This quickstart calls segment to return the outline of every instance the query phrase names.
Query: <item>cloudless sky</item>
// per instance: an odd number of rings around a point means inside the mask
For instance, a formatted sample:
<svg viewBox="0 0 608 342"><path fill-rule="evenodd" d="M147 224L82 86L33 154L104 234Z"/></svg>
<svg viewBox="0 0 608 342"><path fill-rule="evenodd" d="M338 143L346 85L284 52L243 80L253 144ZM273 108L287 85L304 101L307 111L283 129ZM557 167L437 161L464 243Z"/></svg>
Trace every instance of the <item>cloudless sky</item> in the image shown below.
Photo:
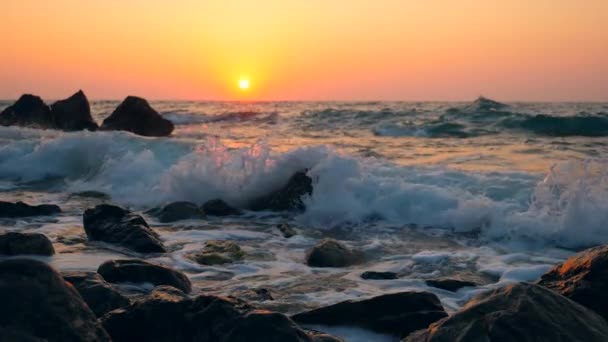
<svg viewBox="0 0 608 342"><path fill-rule="evenodd" d="M50 99L63 98L81 88L93 99L120 99L129 94L155 99L264 100L470 100L481 94L504 101L608 100L608 0L250 0L3 0L0 4L0 98L15 98L26 91ZM239 79L250 79L250 90L239 90Z"/></svg>

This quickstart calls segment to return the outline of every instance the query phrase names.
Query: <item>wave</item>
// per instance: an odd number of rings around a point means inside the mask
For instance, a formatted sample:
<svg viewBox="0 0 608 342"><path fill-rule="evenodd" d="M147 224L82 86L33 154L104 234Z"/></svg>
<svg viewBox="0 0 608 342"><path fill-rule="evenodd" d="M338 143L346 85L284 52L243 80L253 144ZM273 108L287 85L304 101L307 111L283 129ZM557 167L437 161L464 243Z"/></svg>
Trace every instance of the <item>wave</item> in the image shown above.
<svg viewBox="0 0 608 342"><path fill-rule="evenodd" d="M538 135L563 137L572 136L580 136L595 137L608 136L608 116L600 115L583 115L564 117L560 117L545 115L536 115L534 116L516 116L506 119L499 124L503 127L520 130L528 131Z"/></svg>
<svg viewBox="0 0 608 342"><path fill-rule="evenodd" d="M432 122L430 123L417 125L412 123L403 124L401 123L383 123L377 126L372 129L373 133L378 136L397 137L406 136L417 137L440 138L467 138L490 134L490 131L482 129L469 129L466 125L453 122Z"/></svg>
<svg viewBox="0 0 608 342"><path fill-rule="evenodd" d="M270 124L275 123L279 116L277 112L269 112L271 113L254 111L239 111L235 112L229 112L221 114L211 115L207 115L199 113L183 112L171 112L163 113L163 116L177 125L184 125L223 122L247 122L270 123Z"/></svg>

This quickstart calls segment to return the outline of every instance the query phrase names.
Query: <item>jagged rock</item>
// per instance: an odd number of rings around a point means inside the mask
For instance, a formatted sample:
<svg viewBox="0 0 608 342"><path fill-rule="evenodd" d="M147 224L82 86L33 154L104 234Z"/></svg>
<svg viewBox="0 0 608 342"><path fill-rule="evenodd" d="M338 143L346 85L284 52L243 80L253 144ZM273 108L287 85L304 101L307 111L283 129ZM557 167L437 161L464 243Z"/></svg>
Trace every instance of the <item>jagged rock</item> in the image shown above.
<svg viewBox="0 0 608 342"><path fill-rule="evenodd" d="M475 282L471 281L458 279L454 278L438 278L434 279L429 279L424 282L429 286L453 292L455 292L464 287L475 287L479 285Z"/></svg>
<svg viewBox="0 0 608 342"><path fill-rule="evenodd" d="M318 243L307 253L306 260L308 265L314 267L347 267L359 263L363 260L363 255L361 252L354 250L335 240L331 239L324 239Z"/></svg>
<svg viewBox="0 0 608 342"><path fill-rule="evenodd" d="M40 97L29 94L23 95L12 105L3 110L0 114L0 125L7 126L14 126L12 125L39 128L54 128L54 121L50 109Z"/></svg>
<svg viewBox="0 0 608 342"><path fill-rule="evenodd" d="M428 329L416 332L407 337L405 341L416 342L452 341L457 342L480 341L496 341L543 342L564 341L581 342L608 341L608 326L602 318L590 310L548 289L532 284L521 283L510 285L478 295L469 301L462 310L448 317L429 326Z"/></svg>
<svg viewBox="0 0 608 342"><path fill-rule="evenodd" d="M74 289L66 283L60 275L45 263L29 259L13 259L0 262L0 325L2 332L0 339L7 341L110 341L109 337L97 321L96 317Z"/></svg>
<svg viewBox="0 0 608 342"><path fill-rule="evenodd" d="M437 297L433 293L421 292L403 292L399 293L388 294L358 301L347 301L294 315L291 319L300 324L314 324L332 326L353 326L371 330L381 333L404 336L416 330L425 328L430 324L447 316Z"/></svg>
<svg viewBox="0 0 608 342"><path fill-rule="evenodd" d="M103 263L98 269L98 273L107 281L111 283L122 283L126 282L137 283L150 283L157 286L162 285L169 285L187 293L191 292L191 283L187 276L183 273L161 265L154 264L141 260L111 260Z"/></svg>
<svg viewBox="0 0 608 342"><path fill-rule="evenodd" d="M296 235L297 235L297 233L295 229L291 227L288 223L282 223L277 225L277 228L282 234L285 238L290 238Z"/></svg>
<svg viewBox="0 0 608 342"><path fill-rule="evenodd" d="M244 256L244 253L236 243L229 241L213 240L205 241L205 245L201 251L195 254L191 255L191 258L201 265L216 265L230 263L241 260Z"/></svg>
<svg viewBox="0 0 608 342"><path fill-rule="evenodd" d="M129 299L122 295L102 278L98 273L92 272L64 272L62 275L64 279L73 285L92 311L99 317L115 309L130 305Z"/></svg>
<svg viewBox="0 0 608 342"><path fill-rule="evenodd" d="M362 279L371 280L387 280L398 279L397 273L393 272L381 272L371 271L367 271L363 273L362 272L361 277Z"/></svg>
<svg viewBox="0 0 608 342"><path fill-rule="evenodd" d="M61 212L61 210L58 206L54 205L48 205L48 204L32 206L22 202L13 203L9 202L0 201L0 217L7 217L12 218L34 216L44 216L56 214Z"/></svg>
<svg viewBox="0 0 608 342"><path fill-rule="evenodd" d="M224 216L239 215L242 213L239 209L231 207L227 203L220 199L214 199L207 202L203 204L202 209L205 214L213 216Z"/></svg>
<svg viewBox="0 0 608 342"><path fill-rule="evenodd" d="M266 210L277 211L304 210L305 206L301 199L302 196L307 195L312 195L313 188L312 183L312 179L303 172L298 172L293 175L283 187L267 195L257 198L250 202L249 209L257 211Z"/></svg>
<svg viewBox="0 0 608 342"><path fill-rule="evenodd" d="M51 111L54 122L54 126L59 129L67 131L75 131L87 129L88 130L93 131L97 130L98 126L91 115L89 101L81 89L76 93L66 99L58 101L51 105Z"/></svg>
<svg viewBox="0 0 608 342"><path fill-rule="evenodd" d="M134 214L129 211L116 206L103 204L91 209L86 210L83 217L84 228L88 238L93 241L101 241L114 244L117 244L141 253L154 253L166 251L157 233L152 230L144 219L139 215Z"/></svg>
<svg viewBox="0 0 608 342"><path fill-rule="evenodd" d="M145 99L133 96L128 96L114 111L109 117L104 120L101 129L104 130L122 130L127 131L144 136L168 136L172 133L174 126L172 122L164 118L150 106Z"/></svg>
<svg viewBox="0 0 608 342"><path fill-rule="evenodd" d="M177 221L181 220L194 219L200 219L205 218L205 214L196 204L189 202L173 202L152 213L160 220L158 221L165 223Z"/></svg>
<svg viewBox="0 0 608 342"><path fill-rule="evenodd" d="M13 256L16 255L41 255L50 256L56 253L55 252L52 243L45 235L37 233L28 233L8 232L0 235L0 254Z"/></svg>

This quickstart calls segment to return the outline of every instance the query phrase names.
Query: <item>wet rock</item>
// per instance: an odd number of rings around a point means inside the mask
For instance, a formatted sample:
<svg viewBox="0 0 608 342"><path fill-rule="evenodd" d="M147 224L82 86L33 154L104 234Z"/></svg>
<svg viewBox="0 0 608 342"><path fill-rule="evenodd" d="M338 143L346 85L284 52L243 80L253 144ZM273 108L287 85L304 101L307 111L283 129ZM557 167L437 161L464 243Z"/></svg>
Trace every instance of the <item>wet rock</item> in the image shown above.
<svg viewBox="0 0 608 342"><path fill-rule="evenodd" d="M122 283L126 282L137 283L150 283L157 286L162 285L167 285L172 286L187 293L191 292L191 283L187 276L183 273L160 265L154 264L141 260L111 260L103 263L98 269L98 273L107 281L113 283Z"/></svg>
<svg viewBox="0 0 608 342"><path fill-rule="evenodd" d="M12 105L3 110L0 114L0 125L5 126L21 126L39 128L54 128L54 121L50 109L40 97L28 94L23 95Z"/></svg>
<svg viewBox="0 0 608 342"><path fill-rule="evenodd" d="M96 317L74 289L66 283L60 275L45 263L29 259L13 259L0 262L0 318L0 326L4 332L19 338L14 340L3 334L0 338L4 341L110 341L109 337L97 321Z"/></svg>
<svg viewBox="0 0 608 342"><path fill-rule="evenodd" d="M414 342L452 341L456 342L475 341L518 341L522 342L533 341L537 342L570 341L577 342L608 341L608 326L602 318L590 310L548 289L533 284L519 283L484 293L473 298L464 306L462 310L444 319L433 324L426 329L408 336L405 341Z"/></svg>
<svg viewBox="0 0 608 342"><path fill-rule="evenodd" d="M311 338L312 342L346 342L346 341L323 332L313 331L309 330L308 332L307 330L307 335Z"/></svg>
<svg viewBox="0 0 608 342"><path fill-rule="evenodd" d="M13 203L9 202L0 201L0 217L5 217L14 218L21 217L38 216L42 216L53 215L61 212L61 210L58 206L54 205L48 205L48 204L32 206L22 202Z"/></svg>
<svg viewBox="0 0 608 342"><path fill-rule="evenodd" d="M282 234L285 238L290 238L296 235L297 235L297 233L295 229L291 227L288 223L282 223L277 225L277 228Z"/></svg>
<svg viewBox="0 0 608 342"><path fill-rule="evenodd" d="M247 289L233 293L230 295L242 299L246 301L255 301L259 302L270 301L274 300L274 299L269 289L264 288L258 288L254 289Z"/></svg>
<svg viewBox="0 0 608 342"><path fill-rule="evenodd" d="M155 214L158 218L160 222L166 223L171 222L182 220L193 219L200 219L205 218L205 214L196 204L189 202L174 202L167 205L162 208Z"/></svg>
<svg viewBox="0 0 608 342"><path fill-rule="evenodd" d="M475 287L479 285L475 282L471 281L463 280L455 278L437 278L425 280L425 283L429 286L449 291L455 292L464 287Z"/></svg>
<svg viewBox="0 0 608 342"><path fill-rule="evenodd" d="M331 326L353 326L371 330L381 333L404 336L416 330L425 328L430 324L447 316L437 297L433 293L419 292L402 292L375 297L358 301L347 301L294 315L291 319L300 324L315 324Z"/></svg>
<svg viewBox="0 0 608 342"><path fill-rule="evenodd" d="M201 251L195 254L191 255L191 258L201 265L216 265L230 263L241 260L244 257L244 253L238 245L231 241L213 240L205 241L205 245Z"/></svg>
<svg viewBox="0 0 608 342"><path fill-rule="evenodd" d="M28 233L8 232L0 235L0 254L5 255L39 255L50 256L56 253L55 252L52 243L45 235L37 233Z"/></svg>
<svg viewBox="0 0 608 342"><path fill-rule="evenodd" d="M307 253L306 260L308 265L314 267L347 267L359 263L363 260L363 256L361 252L354 250L335 240L331 239L324 239L317 244Z"/></svg>
<svg viewBox="0 0 608 342"><path fill-rule="evenodd" d="M313 188L312 185L312 179L306 175L306 172L298 172L293 175L283 187L267 195L258 198L252 201L249 206L251 210L259 211L264 210L279 211L304 210L305 206L301 199L302 196L307 195L312 195Z"/></svg>
<svg viewBox="0 0 608 342"><path fill-rule="evenodd" d="M101 241L119 245L141 253L160 253L166 251L157 233L152 230L141 216L134 214L129 211L116 206L106 204L102 204L91 209L87 209L83 216L84 229L90 241Z"/></svg>
<svg viewBox="0 0 608 342"><path fill-rule="evenodd" d="M93 198L103 200L109 200L111 199L110 195L106 194L102 192L91 190L87 190L89 191L84 191L73 193L69 196L72 197Z"/></svg>
<svg viewBox="0 0 608 342"><path fill-rule="evenodd" d="M124 307L130 304L129 299L122 295L102 278L98 273L92 272L64 272L62 275L64 279L74 286L89 307L99 318L108 312L118 308Z"/></svg>
<svg viewBox="0 0 608 342"><path fill-rule="evenodd" d="M232 207L222 200L220 199L214 199L207 202L203 204L202 209L205 214L212 216L224 216L241 215L241 210Z"/></svg>
<svg viewBox="0 0 608 342"><path fill-rule="evenodd" d="M608 245L604 245L585 250L573 256L561 264L557 265L552 269L542 276L538 284L557 292L584 306L588 307L608 320Z"/></svg>
<svg viewBox="0 0 608 342"><path fill-rule="evenodd" d="M150 106L145 99L133 96L128 96L114 111L109 117L104 120L100 129L105 130L122 130L127 131L144 136L168 136L172 133L174 126L172 122L164 118Z"/></svg>
<svg viewBox="0 0 608 342"><path fill-rule="evenodd" d="M97 130L98 126L91 115L89 101L81 89L76 93L66 99L58 101L51 105L51 111L56 128L66 131L77 131L86 129L92 131Z"/></svg>
<svg viewBox="0 0 608 342"><path fill-rule="evenodd" d="M361 277L362 279L371 280L389 280L398 279L397 273L393 272L381 272L371 271L367 271L363 273L362 272Z"/></svg>

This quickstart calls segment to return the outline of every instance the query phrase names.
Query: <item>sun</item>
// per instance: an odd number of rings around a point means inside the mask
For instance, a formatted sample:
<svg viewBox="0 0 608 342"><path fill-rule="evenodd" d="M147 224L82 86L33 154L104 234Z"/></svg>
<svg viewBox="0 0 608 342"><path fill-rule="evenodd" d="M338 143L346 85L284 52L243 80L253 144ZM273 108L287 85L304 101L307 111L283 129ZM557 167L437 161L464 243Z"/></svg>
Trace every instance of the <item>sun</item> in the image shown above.
<svg viewBox="0 0 608 342"><path fill-rule="evenodd" d="M241 79L238 81L238 85L241 90L245 90L249 89L250 85L250 81L247 79Z"/></svg>

